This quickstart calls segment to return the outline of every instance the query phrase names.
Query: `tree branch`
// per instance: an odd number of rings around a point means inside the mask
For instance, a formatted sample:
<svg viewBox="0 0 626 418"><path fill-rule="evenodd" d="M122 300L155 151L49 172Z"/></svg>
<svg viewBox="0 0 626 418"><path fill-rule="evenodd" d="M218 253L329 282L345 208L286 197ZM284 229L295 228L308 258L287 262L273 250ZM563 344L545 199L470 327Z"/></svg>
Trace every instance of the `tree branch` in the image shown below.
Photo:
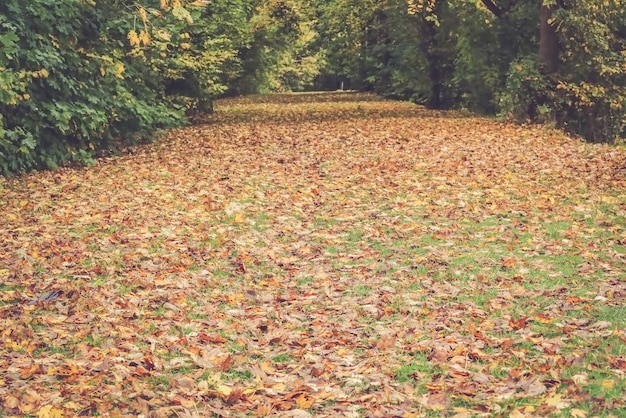
<svg viewBox="0 0 626 418"><path fill-rule="evenodd" d="M482 0L482 2L489 11L499 18L503 16L503 10L498 7L492 0Z"/></svg>

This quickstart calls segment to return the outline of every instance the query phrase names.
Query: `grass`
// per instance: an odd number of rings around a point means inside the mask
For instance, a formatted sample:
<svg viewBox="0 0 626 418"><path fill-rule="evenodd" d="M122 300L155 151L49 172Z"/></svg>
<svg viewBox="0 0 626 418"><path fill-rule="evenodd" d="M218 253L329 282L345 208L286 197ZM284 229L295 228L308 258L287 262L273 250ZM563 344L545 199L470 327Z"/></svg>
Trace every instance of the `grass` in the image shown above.
<svg viewBox="0 0 626 418"><path fill-rule="evenodd" d="M323 103L305 95L289 109L272 101L250 104L232 99L221 102L212 123L182 130L137 153L87 169L34 174L2 183L3 212L9 220L0 229L0 288L0 308L5 327L0 332L0 400L15 393L19 400L0 403L0 415L35 416L45 401L25 402L32 390L46 400L63 396L66 417L87 409L93 415L169 415L233 413L249 417L273 404L272 414L298 408L319 416L369 415L392 416L400 406L419 416L466 414L582 416L619 416L624 413L626 317L625 286L626 181L615 160L624 151L584 144L539 129L427 111L413 105L375 100L363 102ZM45 214L19 204L27 199L47 201L50 186L65 188ZM30 306L27 302L60 289L64 297ZM47 370L70 370L73 363L83 372L52 379ZM530 145L540 160L520 164ZM550 172L532 169L534 162L554 167Z"/></svg>

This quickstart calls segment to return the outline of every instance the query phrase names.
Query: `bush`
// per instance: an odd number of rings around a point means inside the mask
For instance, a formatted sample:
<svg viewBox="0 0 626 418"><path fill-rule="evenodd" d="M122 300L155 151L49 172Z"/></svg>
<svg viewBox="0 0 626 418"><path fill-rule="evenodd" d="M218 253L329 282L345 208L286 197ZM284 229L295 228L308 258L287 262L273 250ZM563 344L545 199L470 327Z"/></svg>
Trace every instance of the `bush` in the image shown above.
<svg viewBox="0 0 626 418"><path fill-rule="evenodd" d="M513 61L507 75L505 91L500 96L499 106L500 114L520 122L530 121L535 122L545 122L554 119L555 110L553 92L550 79L541 73L535 57L527 57Z"/></svg>
<svg viewBox="0 0 626 418"><path fill-rule="evenodd" d="M590 3L571 10L561 10L558 15L559 31L562 50L560 68L552 74L543 74L533 56L513 61L507 75L506 87L499 102L500 113L510 116L518 120L529 120L539 122L550 122L571 133L578 135L591 142L613 143L620 138L626 125L626 57L622 52L626 47L626 16L623 11L596 7Z"/></svg>
<svg viewBox="0 0 626 418"><path fill-rule="evenodd" d="M99 10L81 0L59 2L52 0L35 0L25 3L19 0L7 0L0 5L0 42L4 47L0 59L0 79L5 87L0 95L0 114L4 115L0 123L0 173L4 175L34 168L54 168L70 162L84 163L92 161L91 154L101 149L111 147L115 142L130 143L150 137L156 128L173 126L182 122L182 114L162 103L153 85L154 71L139 58L129 54L123 23L133 19L127 10Z"/></svg>

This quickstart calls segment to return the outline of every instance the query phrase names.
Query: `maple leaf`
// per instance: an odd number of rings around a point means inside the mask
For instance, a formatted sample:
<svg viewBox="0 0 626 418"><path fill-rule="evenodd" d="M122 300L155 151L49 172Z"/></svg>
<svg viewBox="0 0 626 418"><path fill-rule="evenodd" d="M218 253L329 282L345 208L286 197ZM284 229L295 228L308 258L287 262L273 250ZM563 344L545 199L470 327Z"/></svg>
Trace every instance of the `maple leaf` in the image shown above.
<svg viewBox="0 0 626 418"><path fill-rule="evenodd" d="M38 410L36 414L37 418L61 418L65 415L64 414L63 410L55 408L54 406L50 405L45 405Z"/></svg>

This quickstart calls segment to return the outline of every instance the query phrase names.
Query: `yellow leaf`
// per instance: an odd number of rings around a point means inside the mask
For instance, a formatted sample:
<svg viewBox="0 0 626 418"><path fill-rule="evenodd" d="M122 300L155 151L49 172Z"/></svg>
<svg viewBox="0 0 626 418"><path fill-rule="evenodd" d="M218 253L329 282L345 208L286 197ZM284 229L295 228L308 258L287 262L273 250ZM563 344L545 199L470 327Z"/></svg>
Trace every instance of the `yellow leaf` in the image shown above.
<svg viewBox="0 0 626 418"><path fill-rule="evenodd" d="M29 414L35 410L37 405L36 403L30 401L24 400L20 402L19 409L23 414Z"/></svg>
<svg viewBox="0 0 626 418"><path fill-rule="evenodd" d="M545 404L556 407L559 410L566 408L570 403L567 401L563 399L563 395L561 394L555 394L545 400Z"/></svg>
<svg viewBox="0 0 626 418"><path fill-rule="evenodd" d="M588 376L586 372L576 374L572 376L572 379L576 385L580 386L582 385L586 385L588 382Z"/></svg>
<svg viewBox="0 0 626 418"><path fill-rule="evenodd" d="M615 385L615 381L613 380L606 379L602 381L601 386L604 390L611 390L613 389Z"/></svg>
<svg viewBox="0 0 626 418"><path fill-rule="evenodd" d="M140 41L139 37L136 31L135 30L131 30L128 34L127 36L129 40L131 46L134 46L139 45Z"/></svg>
<svg viewBox="0 0 626 418"><path fill-rule="evenodd" d="M64 404L65 409L70 409L76 411L81 410L82 408L82 406L74 402L71 401Z"/></svg>
<svg viewBox="0 0 626 418"><path fill-rule="evenodd" d="M243 214L239 213L238 212L235 216L234 221L236 223L241 223L245 222L245 216Z"/></svg>
<svg viewBox="0 0 626 418"><path fill-rule="evenodd" d="M19 399L14 396L8 395L5 399L4 405L8 408L11 409L17 408L19 404Z"/></svg>
<svg viewBox="0 0 626 418"><path fill-rule="evenodd" d="M219 394L224 397L228 397L232 392L232 388L228 386L224 385L219 385L218 387L217 385L216 392Z"/></svg>
<svg viewBox="0 0 626 418"><path fill-rule="evenodd" d="M212 386L216 386L220 384L221 382L221 373L218 373L214 374L209 374L209 376L207 378L207 383Z"/></svg>
<svg viewBox="0 0 626 418"><path fill-rule="evenodd" d="M119 62L117 62L114 66L115 73L115 77L121 79L123 79L123 74L125 70L125 67L123 63Z"/></svg>
<svg viewBox="0 0 626 418"><path fill-rule="evenodd" d="M150 43L151 39L149 34L145 31L140 31L139 35L139 39L141 43L145 46L148 46Z"/></svg>
<svg viewBox="0 0 626 418"><path fill-rule="evenodd" d="M569 411L572 417L575 418L586 418L589 412L579 409L574 408Z"/></svg>
<svg viewBox="0 0 626 418"><path fill-rule="evenodd" d="M147 25L147 13L145 8L141 7L139 9L139 15L141 19L145 26L146 23Z"/></svg>
<svg viewBox="0 0 626 418"><path fill-rule="evenodd" d="M56 408L51 405L46 405L39 409L39 410L36 415L40 418L62 418L64 415L62 410Z"/></svg>
<svg viewBox="0 0 626 418"><path fill-rule="evenodd" d="M285 383L281 382L277 383L272 386L272 390L273 390L280 393L280 392L284 392L286 390L286 386Z"/></svg>

